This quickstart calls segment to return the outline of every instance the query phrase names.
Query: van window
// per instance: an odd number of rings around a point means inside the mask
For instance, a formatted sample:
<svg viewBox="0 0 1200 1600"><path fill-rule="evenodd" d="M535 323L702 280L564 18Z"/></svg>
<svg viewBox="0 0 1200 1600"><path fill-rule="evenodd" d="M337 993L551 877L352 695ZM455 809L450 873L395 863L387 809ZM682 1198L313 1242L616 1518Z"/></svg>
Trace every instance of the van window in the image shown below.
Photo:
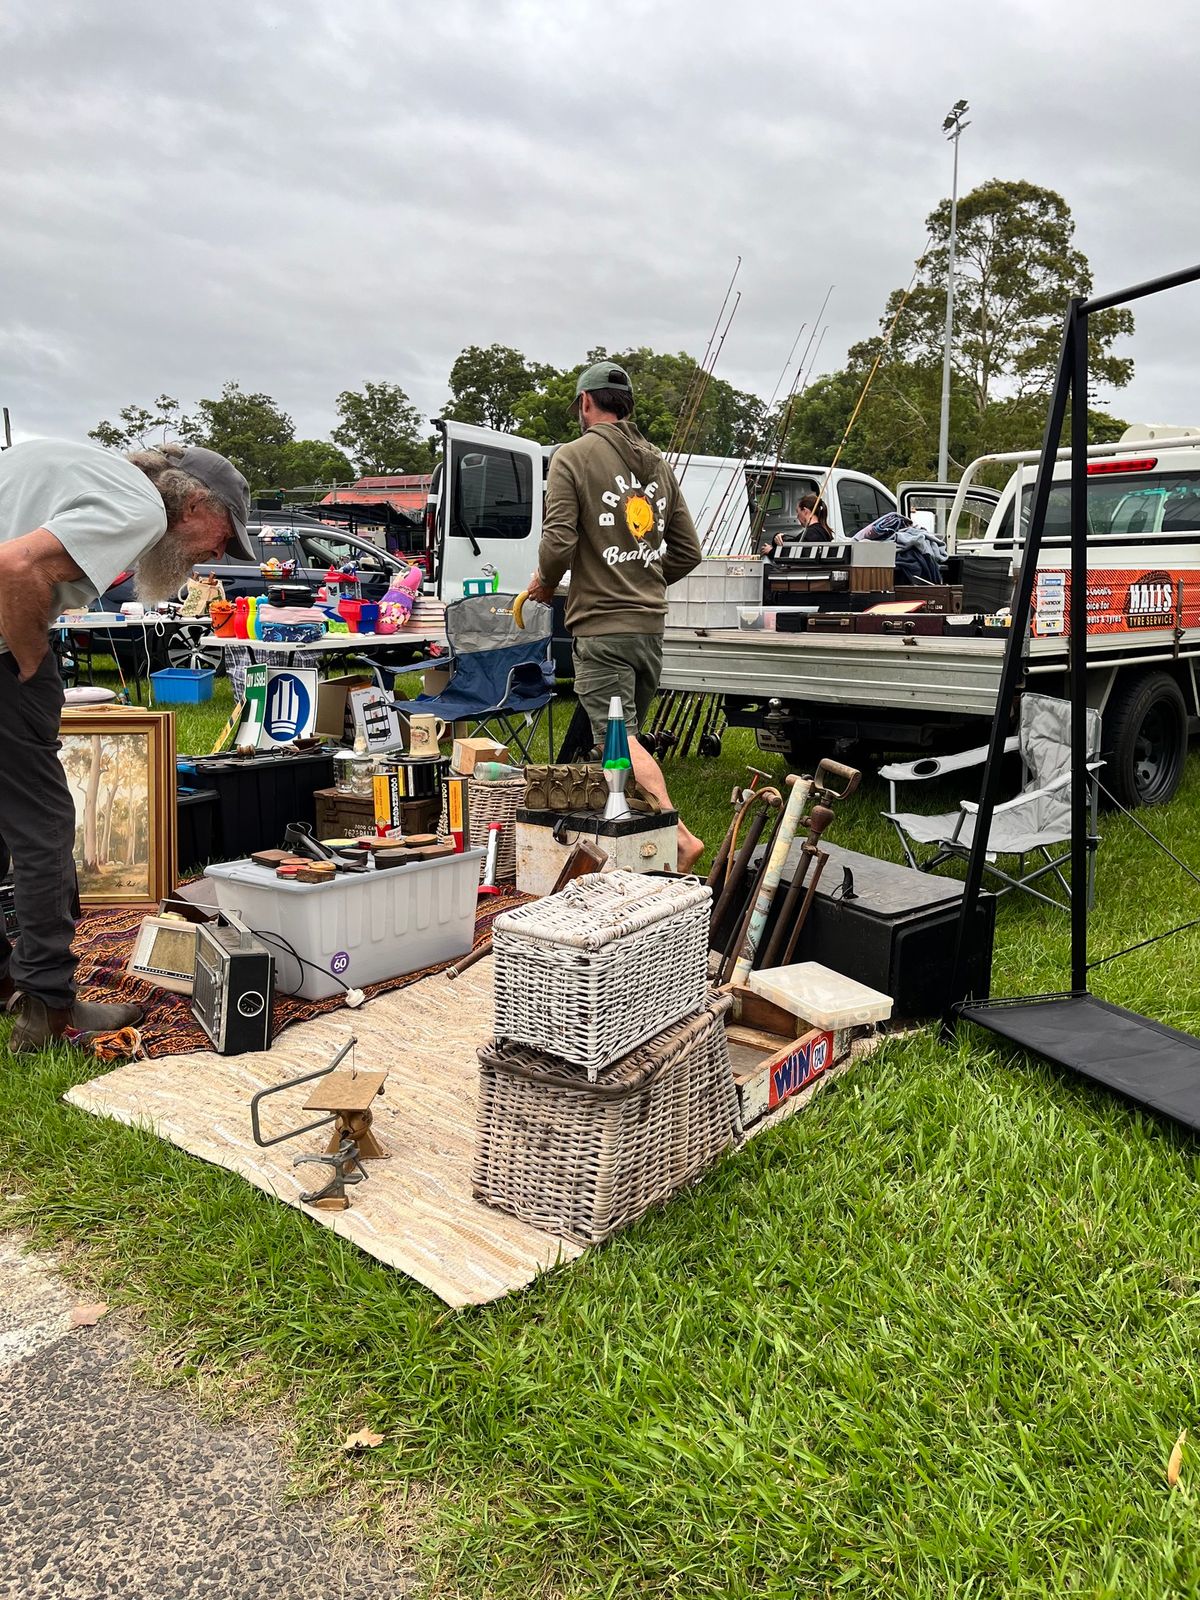
<svg viewBox="0 0 1200 1600"><path fill-rule="evenodd" d="M1087 507L1089 537L1118 538L1142 535L1200 532L1200 469L1158 473L1100 475L1088 478ZM1046 539L1070 539L1070 486L1059 482L1051 488L1044 531ZM1024 486L1022 497L1022 536L1027 531L1031 513L1034 485ZM1001 538L1011 537L1011 507L997 536Z"/></svg>
<svg viewBox="0 0 1200 1600"><path fill-rule="evenodd" d="M524 539L531 533L533 514L532 463L526 455L487 445L454 446L452 468L453 498L449 527L450 535L478 540Z"/></svg>
<svg viewBox="0 0 1200 1600"><path fill-rule="evenodd" d="M842 520L843 530L847 535L852 535L875 520L881 513L876 509L877 503L874 490L872 485L851 480L842 480L838 485L838 497ZM887 510L894 509L888 505Z"/></svg>

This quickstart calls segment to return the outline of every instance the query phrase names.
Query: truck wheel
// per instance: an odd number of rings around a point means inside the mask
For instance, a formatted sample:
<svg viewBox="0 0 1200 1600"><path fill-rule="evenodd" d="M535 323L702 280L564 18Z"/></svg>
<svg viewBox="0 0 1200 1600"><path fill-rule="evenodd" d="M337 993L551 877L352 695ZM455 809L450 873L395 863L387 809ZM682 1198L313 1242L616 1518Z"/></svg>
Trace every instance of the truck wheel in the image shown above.
<svg viewBox="0 0 1200 1600"><path fill-rule="evenodd" d="M1129 808L1166 803L1174 795L1183 775L1188 739L1188 719L1184 697L1174 680L1165 673L1155 672L1134 680L1118 690L1103 715L1104 766L1099 778L1121 804Z"/></svg>

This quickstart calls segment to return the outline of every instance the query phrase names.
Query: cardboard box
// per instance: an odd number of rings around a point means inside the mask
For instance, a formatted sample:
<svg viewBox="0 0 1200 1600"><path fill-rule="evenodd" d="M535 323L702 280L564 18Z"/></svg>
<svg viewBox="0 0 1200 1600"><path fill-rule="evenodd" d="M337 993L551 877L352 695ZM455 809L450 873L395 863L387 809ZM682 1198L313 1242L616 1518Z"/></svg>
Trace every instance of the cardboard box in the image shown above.
<svg viewBox="0 0 1200 1600"><path fill-rule="evenodd" d="M375 686L372 678L359 674L328 678L318 685L315 733L339 741L352 740L354 731L353 718L349 707L348 698L351 691Z"/></svg>
<svg viewBox="0 0 1200 1600"><path fill-rule="evenodd" d="M733 988L734 1007L725 1018L727 1041L743 1126L747 1128L811 1086L848 1058L854 1030L812 1027L804 1020L745 988Z"/></svg>
<svg viewBox="0 0 1200 1600"><path fill-rule="evenodd" d="M510 760L508 747L485 737L456 738L453 744L451 765L456 774L471 775L480 762L495 762L506 763Z"/></svg>

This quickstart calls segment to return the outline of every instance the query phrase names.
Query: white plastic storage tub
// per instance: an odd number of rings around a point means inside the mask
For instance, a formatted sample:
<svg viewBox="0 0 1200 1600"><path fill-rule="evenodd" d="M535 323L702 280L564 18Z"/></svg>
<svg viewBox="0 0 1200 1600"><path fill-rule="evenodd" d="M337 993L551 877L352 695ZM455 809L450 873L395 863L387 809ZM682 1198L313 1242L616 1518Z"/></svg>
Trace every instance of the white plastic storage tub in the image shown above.
<svg viewBox="0 0 1200 1600"><path fill-rule="evenodd" d="M763 561L757 557L748 556L740 558L705 557L694 571L672 586L668 593L667 627L690 629L736 629L739 625L739 608L761 606L763 598Z"/></svg>
<svg viewBox="0 0 1200 1600"><path fill-rule="evenodd" d="M341 874L325 884L302 884L279 879L271 869L243 860L208 866L220 909L236 912L276 956L276 986L282 992L312 1000L338 995L347 987L364 987L466 954L473 941L482 850L470 850L454 856L384 870Z"/></svg>

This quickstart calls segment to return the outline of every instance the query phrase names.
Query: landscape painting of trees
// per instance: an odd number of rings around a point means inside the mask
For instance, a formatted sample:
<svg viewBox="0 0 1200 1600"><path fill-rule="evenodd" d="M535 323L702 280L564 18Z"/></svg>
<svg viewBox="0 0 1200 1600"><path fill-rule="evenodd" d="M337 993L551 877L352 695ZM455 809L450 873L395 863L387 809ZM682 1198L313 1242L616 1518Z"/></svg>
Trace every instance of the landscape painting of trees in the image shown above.
<svg viewBox="0 0 1200 1600"><path fill-rule="evenodd" d="M74 852L81 902L91 906L155 904L173 887L174 785L170 782L173 753L169 725L164 725L163 713L103 709L64 715L60 756L75 805L76 823Z"/></svg>

